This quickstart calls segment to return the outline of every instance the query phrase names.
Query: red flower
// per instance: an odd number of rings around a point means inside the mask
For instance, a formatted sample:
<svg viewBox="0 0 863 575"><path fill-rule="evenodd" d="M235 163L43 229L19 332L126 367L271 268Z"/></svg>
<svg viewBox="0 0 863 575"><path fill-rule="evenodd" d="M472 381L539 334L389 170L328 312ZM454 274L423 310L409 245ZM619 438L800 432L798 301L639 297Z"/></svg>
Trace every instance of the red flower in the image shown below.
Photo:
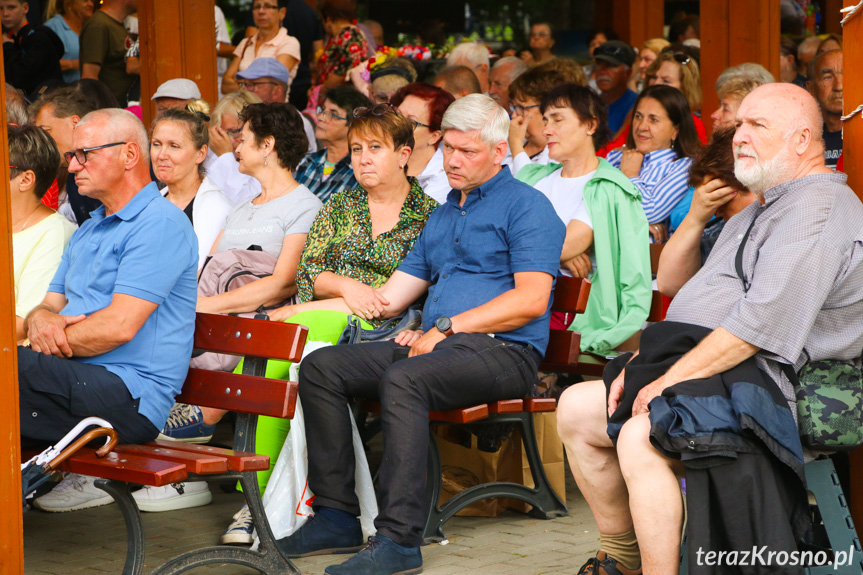
<svg viewBox="0 0 863 575"><path fill-rule="evenodd" d="M343 35L343 37L345 40L349 40L351 37L351 33L350 31L346 31Z"/></svg>
<svg viewBox="0 0 863 575"><path fill-rule="evenodd" d="M355 44L351 44L353 45L350 45L349 50L351 53L355 53L359 51L359 46Z"/></svg>

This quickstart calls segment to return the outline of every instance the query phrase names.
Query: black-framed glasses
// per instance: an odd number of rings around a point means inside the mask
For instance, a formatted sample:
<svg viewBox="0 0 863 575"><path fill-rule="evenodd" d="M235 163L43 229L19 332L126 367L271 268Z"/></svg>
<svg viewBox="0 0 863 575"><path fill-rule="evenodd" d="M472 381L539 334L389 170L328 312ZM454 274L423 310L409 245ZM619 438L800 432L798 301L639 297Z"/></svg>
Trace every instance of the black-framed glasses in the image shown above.
<svg viewBox="0 0 863 575"><path fill-rule="evenodd" d="M389 102L385 102L369 107L358 107L353 110L353 118L359 118L368 115L382 116L390 110L398 114L396 110Z"/></svg>
<svg viewBox="0 0 863 575"><path fill-rule="evenodd" d="M688 65L691 60L690 56L682 52L675 52L673 55L674 60L681 65Z"/></svg>
<svg viewBox="0 0 863 575"><path fill-rule="evenodd" d="M93 151L126 144L128 142L123 141L87 148L81 148L65 153L64 155L68 163L70 163L74 157L82 165L86 163L88 154Z"/></svg>
<svg viewBox="0 0 863 575"><path fill-rule="evenodd" d="M540 104L526 106L518 105L519 104L512 105L512 103L509 107L511 114L518 116L523 116L529 109L536 108L540 107Z"/></svg>
<svg viewBox="0 0 863 575"><path fill-rule="evenodd" d="M427 127L430 131L430 125L420 122L419 121L412 118L406 118L413 126L413 127L414 132L419 126Z"/></svg>
<svg viewBox="0 0 863 575"><path fill-rule="evenodd" d="M279 9L279 5L267 4L254 4L252 7L252 11L269 10L275 10Z"/></svg>
<svg viewBox="0 0 863 575"><path fill-rule="evenodd" d="M240 88L249 91L253 91L259 86L268 84L273 86L280 85L276 82L272 81L255 81L257 82L249 81L242 81L238 83Z"/></svg>
<svg viewBox="0 0 863 575"><path fill-rule="evenodd" d="M320 104L316 108L316 117L322 120L333 120L337 119L339 120L348 121L348 117L339 116L335 111L325 110Z"/></svg>

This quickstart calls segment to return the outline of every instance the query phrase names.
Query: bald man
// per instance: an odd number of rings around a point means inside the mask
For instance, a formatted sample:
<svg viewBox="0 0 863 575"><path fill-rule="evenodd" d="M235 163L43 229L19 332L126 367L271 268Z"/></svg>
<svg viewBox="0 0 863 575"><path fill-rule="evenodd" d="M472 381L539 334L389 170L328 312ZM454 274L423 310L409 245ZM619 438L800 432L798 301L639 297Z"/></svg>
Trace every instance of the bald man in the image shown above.
<svg viewBox="0 0 863 575"><path fill-rule="evenodd" d="M457 100L471 94L477 94L482 93L480 84L475 73L469 67L458 65L444 67L437 75L434 80L434 85L452 94Z"/></svg>
<svg viewBox="0 0 863 575"><path fill-rule="evenodd" d="M570 388L559 399L558 424L576 480L590 507L600 531L601 551L578 573L677 574L683 513L678 477L686 476L690 572L702 572L706 561L717 562L717 551L740 553L767 545L768 552L793 551L808 522L806 490L803 485L803 454L794 415L796 371L808 361L835 359L859 362L863 341L863 232L863 207L841 175L825 167L819 105L807 91L792 84L769 84L752 91L742 102L736 114L737 129L733 141L736 178L759 198L730 220L702 268L676 295L665 320L645 329L638 354L614 359L605 370L604 382L586 382ZM726 563L710 572L737 572Z"/></svg>

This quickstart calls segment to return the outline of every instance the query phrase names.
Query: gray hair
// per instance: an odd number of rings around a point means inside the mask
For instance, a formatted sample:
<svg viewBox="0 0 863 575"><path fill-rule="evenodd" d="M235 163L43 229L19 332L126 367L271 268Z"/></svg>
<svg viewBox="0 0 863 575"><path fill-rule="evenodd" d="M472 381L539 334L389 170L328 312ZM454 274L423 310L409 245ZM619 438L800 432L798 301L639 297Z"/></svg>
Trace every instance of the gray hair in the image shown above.
<svg viewBox="0 0 863 575"><path fill-rule="evenodd" d="M445 112L441 123L441 129L444 134L449 130L455 130L463 132L480 131L480 140L490 147L508 139L510 122L508 114L492 98L484 94L470 94L452 103Z"/></svg>
<svg viewBox="0 0 863 575"><path fill-rule="evenodd" d="M750 80L757 86L776 82L775 77L765 68L761 65L756 63L744 63L737 66L730 67L724 70L717 79L715 85L715 91L720 94L725 83L733 78L740 78Z"/></svg>
<svg viewBox="0 0 863 575"><path fill-rule="evenodd" d="M217 127L221 124L222 117L227 114L231 114L238 117L243 108L247 105L252 104L262 103L261 98L254 93L244 90L238 90L238 91L230 93L221 98L213 110L211 116L211 125Z"/></svg>
<svg viewBox="0 0 863 575"><path fill-rule="evenodd" d="M468 61L473 67L484 65L488 66L490 62L488 48L482 44L475 42L466 42L456 46L452 51L447 58L447 65L456 65L460 61Z"/></svg>
<svg viewBox="0 0 863 575"><path fill-rule="evenodd" d="M514 80L528 69L529 65L522 59L512 56L501 58L492 66L492 69L498 69L507 66L511 66L509 77L510 83Z"/></svg>
<svg viewBox="0 0 863 575"><path fill-rule="evenodd" d="M76 129L94 122L104 122L105 126L103 132L109 140L118 141L133 142L138 145L142 159L148 166L150 161L149 146L149 138L146 129L141 121L132 113L124 109L116 108L106 108L91 112L78 122Z"/></svg>
<svg viewBox="0 0 863 575"><path fill-rule="evenodd" d="M30 120L27 109L27 104L23 92L17 89L8 83L6 83L6 98L5 102L7 117L7 122L21 126L28 124Z"/></svg>

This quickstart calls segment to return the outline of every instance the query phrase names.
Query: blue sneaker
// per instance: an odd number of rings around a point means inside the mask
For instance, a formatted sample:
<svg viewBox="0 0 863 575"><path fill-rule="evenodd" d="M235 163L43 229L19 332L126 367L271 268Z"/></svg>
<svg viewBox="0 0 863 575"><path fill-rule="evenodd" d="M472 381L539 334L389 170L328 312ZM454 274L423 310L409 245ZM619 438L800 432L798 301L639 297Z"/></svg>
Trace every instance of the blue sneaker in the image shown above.
<svg viewBox="0 0 863 575"><path fill-rule="evenodd" d="M422 573L422 555L419 547L405 547L397 544L386 536L378 535L370 537L367 546L358 554L340 565L332 565L326 568L325 573L329 575L412 575Z"/></svg>
<svg viewBox="0 0 863 575"><path fill-rule="evenodd" d="M216 425L206 425L203 421L203 414L199 406L177 403L171 409L167 422L159 435L158 439L190 443L207 443L213 436Z"/></svg>
<svg viewBox="0 0 863 575"><path fill-rule="evenodd" d="M352 553L361 550L364 540L362 530L358 519L349 527L342 527L336 526L317 515L311 517L292 535L276 541L277 546L284 556L291 558L296 558L316 555Z"/></svg>

